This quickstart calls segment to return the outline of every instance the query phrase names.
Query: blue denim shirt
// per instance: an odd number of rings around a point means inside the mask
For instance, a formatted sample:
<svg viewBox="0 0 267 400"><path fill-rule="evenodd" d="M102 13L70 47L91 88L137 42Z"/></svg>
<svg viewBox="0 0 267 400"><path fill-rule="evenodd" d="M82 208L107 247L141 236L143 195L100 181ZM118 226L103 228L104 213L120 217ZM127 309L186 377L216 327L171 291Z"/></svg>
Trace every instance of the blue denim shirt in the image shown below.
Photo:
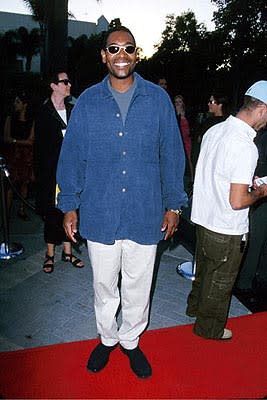
<svg viewBox="0 0 267 400"><path fill-rule="evenodd" d="M57 169L57 179L60 189L58 197L58 206L63 212L80 209L80 234L86 239L111 245L116 239L129 239L141 244L156 244L163 236L161 226L166 207L176 209L187 204L187 197L184 191L183 181L185 160L183 146L173 106L167 93L157 85L145 80L135 73L137 86L130 104L124 126L121 117L119 108L108 87L108 76L100 83L85 90L78 99L72 112L63 143Z"/></svg>

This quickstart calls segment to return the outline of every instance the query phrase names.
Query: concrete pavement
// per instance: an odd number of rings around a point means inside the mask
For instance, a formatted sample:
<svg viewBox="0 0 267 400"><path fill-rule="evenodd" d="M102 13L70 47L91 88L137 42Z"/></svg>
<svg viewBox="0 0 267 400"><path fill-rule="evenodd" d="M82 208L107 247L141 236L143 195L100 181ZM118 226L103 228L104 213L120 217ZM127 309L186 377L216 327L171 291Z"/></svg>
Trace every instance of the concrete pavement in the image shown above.
<svg viewBox="0 0 267 400"><path fill-rule="evenodd" d="M55 268L53 274L44 274L42 268L46 247L43 241L43 221L30 210L26 211L30 217L30 221L21 221L16 214L16 201L13 206L10 222L10 242L20 242L25 249L22 255L9 260L0 260L0 351L6 351L66 342L84 340L97 337L93 303L92 274L85 244L80 247L80 254L73 251L76 255L83 259L86 265L83 269L76 269L69 263L61 262L62 246L56 247ZM174 248L165 250L160 261L154 292L148 329L152 329L192 323L195 319L185 316L186 300L191 287L191 281L180 276L176 271L177 265L186 260L191 261L193 256L180 244ZM246 315L250 312L233 296L230 311L230 316ZM1 230L1 243L3 233Z"/></svg>

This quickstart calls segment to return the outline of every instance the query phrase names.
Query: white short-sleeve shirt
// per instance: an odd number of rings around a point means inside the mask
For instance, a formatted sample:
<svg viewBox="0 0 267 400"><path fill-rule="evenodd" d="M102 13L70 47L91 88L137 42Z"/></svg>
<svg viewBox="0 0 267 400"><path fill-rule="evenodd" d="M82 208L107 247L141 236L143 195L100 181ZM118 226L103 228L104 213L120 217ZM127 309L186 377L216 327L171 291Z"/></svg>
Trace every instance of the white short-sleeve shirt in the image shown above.
<svg viewBox="0 0 267 400"><path fill-rule="evenodd" d="M258 158L258 151L253 141L257 133L248 124L236 117L230 116L227 120L212 127L204 135L197 164L194 185L191 219L195 223L215 232L224 234L235 235L241 235L248 232L248 214L249 208L238 210L233 210L229 202L230 188L231 183L252 185L252 181Z"/></svg>

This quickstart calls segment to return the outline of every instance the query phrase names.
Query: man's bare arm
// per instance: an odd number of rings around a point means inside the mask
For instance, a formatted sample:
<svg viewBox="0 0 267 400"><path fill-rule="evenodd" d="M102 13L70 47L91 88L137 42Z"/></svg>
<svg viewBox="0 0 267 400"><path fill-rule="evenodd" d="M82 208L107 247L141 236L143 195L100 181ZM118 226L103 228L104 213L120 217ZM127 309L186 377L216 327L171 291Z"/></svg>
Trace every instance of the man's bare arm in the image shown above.
<svg viewBox="0 0 267 400"><path fill-rule="evenodd" d="M258 200L266 196L267 196L267 184L263 184L257 187L254 186L254 190L250 191L249 190L249 185L243 184L232 183L230 189L230 194L229 199L231 207L235 210L238 210L243 209L249 207L253 204Z"/></svg>

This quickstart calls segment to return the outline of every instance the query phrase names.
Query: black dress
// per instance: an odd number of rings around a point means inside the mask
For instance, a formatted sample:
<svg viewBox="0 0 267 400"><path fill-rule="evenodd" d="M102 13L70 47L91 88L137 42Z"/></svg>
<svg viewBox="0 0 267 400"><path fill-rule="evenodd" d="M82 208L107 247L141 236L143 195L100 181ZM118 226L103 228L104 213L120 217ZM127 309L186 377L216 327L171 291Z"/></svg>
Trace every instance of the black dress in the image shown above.
<svg viewBox="0 0 267 400"><path fill-rule="evenodd" d="M41 215L45 222L44 227L44 239L46 243L50 243L58 245L64 242L70 241L66 235L62 225L64 214L55 206L56 186L56 170L63 138L62 130L66 129L66 125L59 115L54 106L51 99L47 99L40 108L35 121L35 149L34 153L35 163L35 169L37 185L36 196L36 212ZM68 122L70 114L73 107L70 103L65 103Z"/></svg>

